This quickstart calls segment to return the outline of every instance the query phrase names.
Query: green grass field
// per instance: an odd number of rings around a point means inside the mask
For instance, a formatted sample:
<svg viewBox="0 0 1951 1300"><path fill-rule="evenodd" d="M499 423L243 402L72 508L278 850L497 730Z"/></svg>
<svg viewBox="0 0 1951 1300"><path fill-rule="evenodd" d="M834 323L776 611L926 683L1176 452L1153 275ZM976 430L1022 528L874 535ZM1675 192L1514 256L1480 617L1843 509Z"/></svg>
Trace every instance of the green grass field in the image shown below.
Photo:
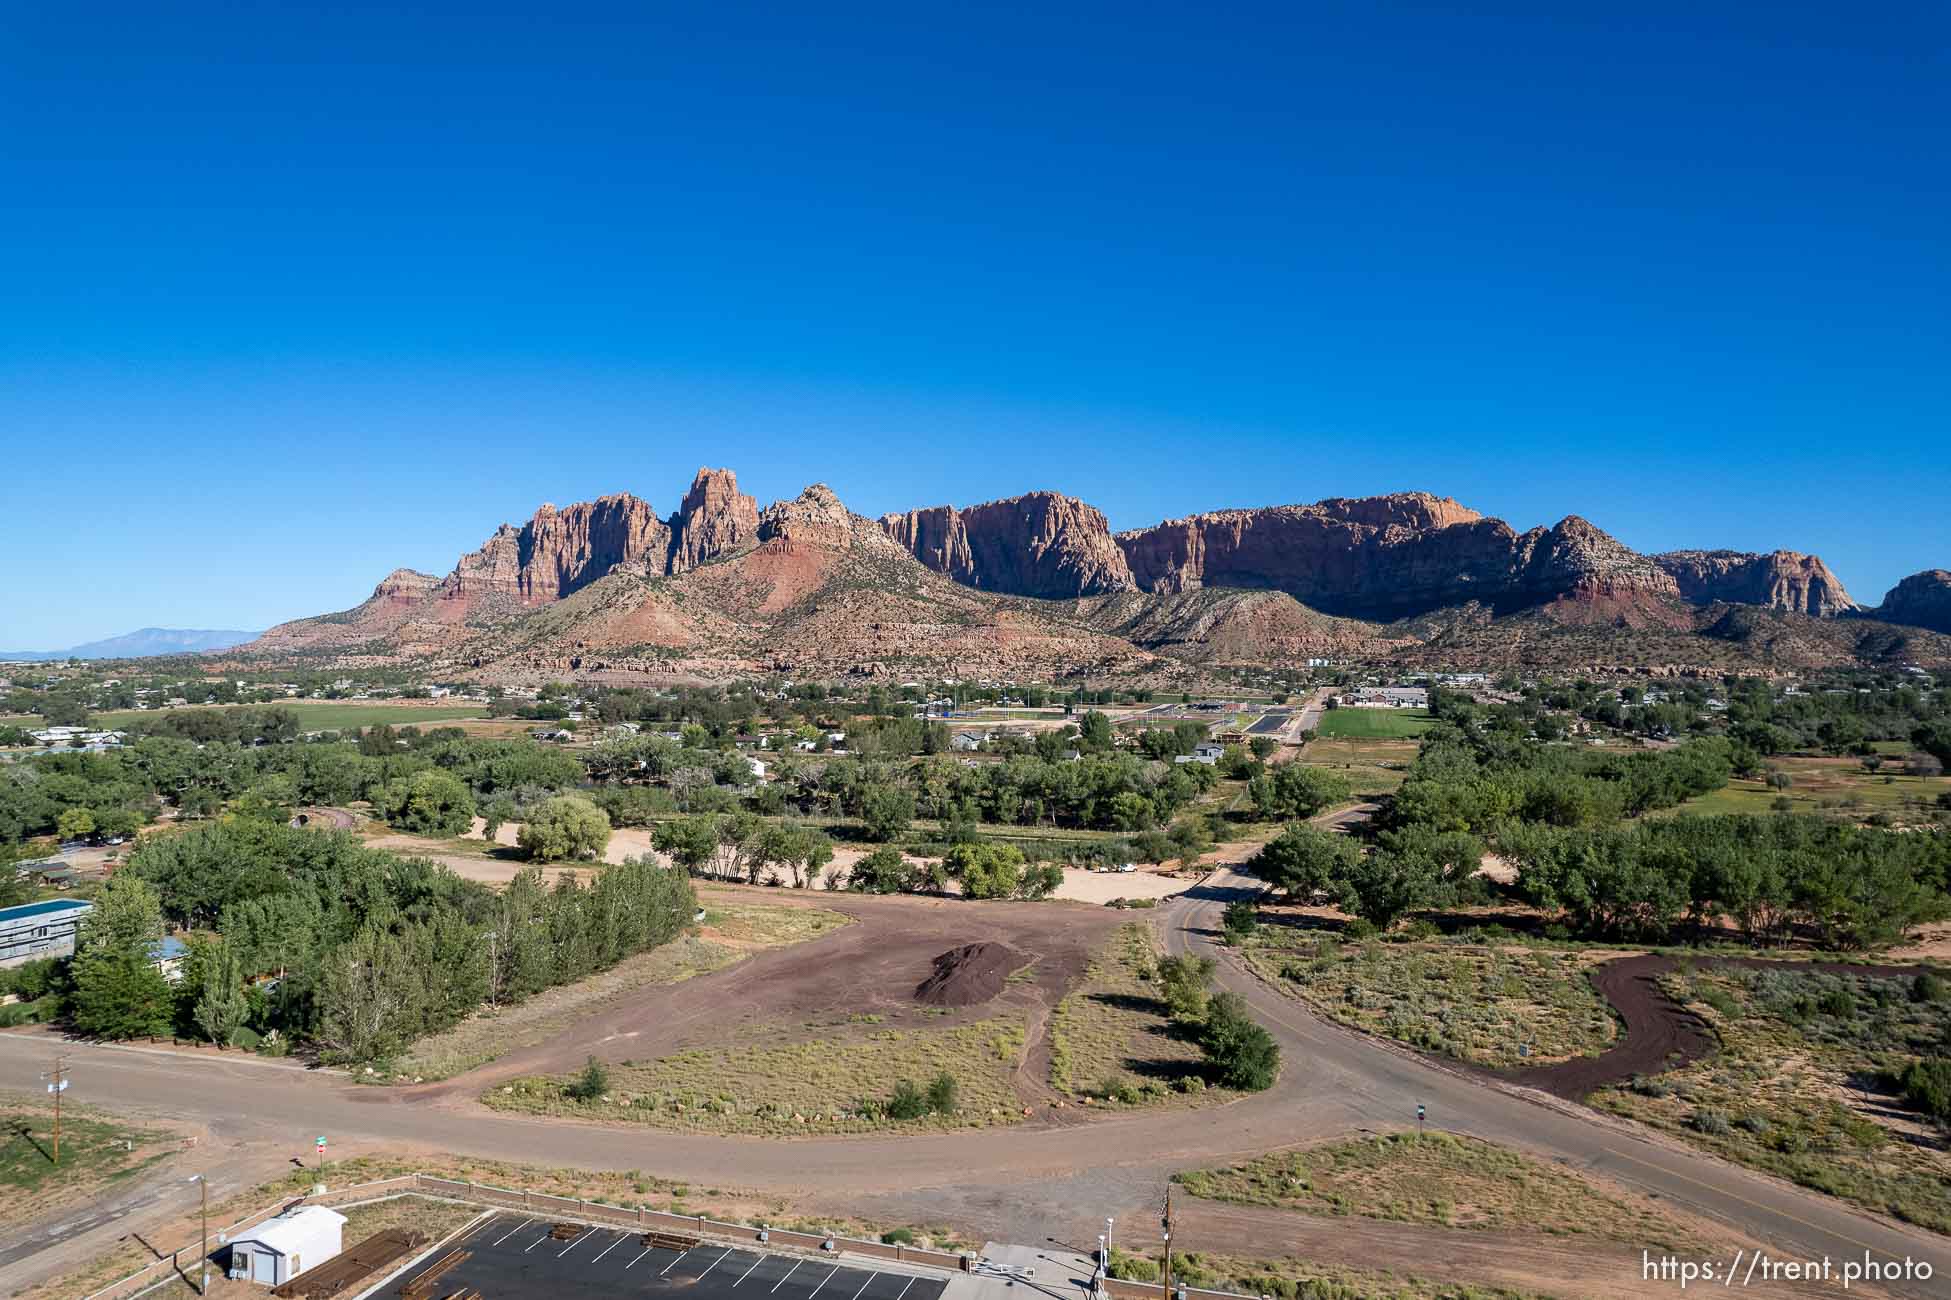
<svg viewBox="0 0 1951 1300"><path fill-rule="evenodd" d="M411 701L370 701L282 700L266 705L236 706L189 706L172 710L113 710L92 715L97 724L116 727L135 720L185 712L192 708L221 709L245 707L286 709L296 715L302 730L339 730L385 724L428 726L454 720L484 717L486 705L475 703L455 705L418 703Z"/></svg>
<svg viewBox="0 0 1951 1300"><path fill-rule="evenodd" d="M1433 724L1426 710L1410 709L1359 708L1337 708L1324 712L1316 734L1325 738L1355 738L1384 739L1416 737Z"/></svg>

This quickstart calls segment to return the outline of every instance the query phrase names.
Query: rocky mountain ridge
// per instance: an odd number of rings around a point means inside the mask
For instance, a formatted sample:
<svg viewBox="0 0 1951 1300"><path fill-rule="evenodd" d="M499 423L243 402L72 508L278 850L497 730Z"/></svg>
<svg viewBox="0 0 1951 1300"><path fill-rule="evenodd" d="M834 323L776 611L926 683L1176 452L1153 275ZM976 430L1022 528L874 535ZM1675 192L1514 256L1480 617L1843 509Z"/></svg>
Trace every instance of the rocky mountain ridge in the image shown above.
<svg viewBox="0 0 1951 1300"><path fill-rule="evenodd" d="M947 660L984 665L1144 663L1158 656L1207 662L1280 663L1315 656L1401 655L1448 646L1486 655L1506 643L1603 645L1609 657L1656 645L1662 664L1681 663L1708 637L1722 644L1700 662L1772 656L1822 663L1936 654L1930 635L1865 623L1863 633L1815 634L1813 624L1876 616L1932 627L1951 623L1951 576L1908 578L1879 611L1861 611L1819 558L1783 550L1765 555L1705 550L1642 556L1578 515L1522 532L1449 499L1422 492L1200 514L1114 535L1101 511L1064 494L1043 491L965 508L940 506L868 519L852 513L824 483L760 510L729 470L701 469L674 513L661 519L644 500L624 492L559 509L545 504L524 526L503 525L444 578L396 569L355 609L278 626L253 643L252 652L432 658L484 668L519 660L538 669L595 661L796 667ZM1808 623L1757 621L1739 609Z"/></svg>

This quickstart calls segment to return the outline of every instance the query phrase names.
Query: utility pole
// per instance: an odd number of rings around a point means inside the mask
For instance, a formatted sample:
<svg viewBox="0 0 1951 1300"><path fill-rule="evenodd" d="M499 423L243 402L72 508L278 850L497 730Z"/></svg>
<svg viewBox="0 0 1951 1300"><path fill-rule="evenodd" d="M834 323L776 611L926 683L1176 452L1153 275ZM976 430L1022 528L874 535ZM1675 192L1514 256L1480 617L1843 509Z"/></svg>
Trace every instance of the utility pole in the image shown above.
<svg viewBox="0 0 1951 1300"><path fill-rule="evenodd" d="M68 1054L62 1053L57 1056L53 1069L42 1074L42 1078L48 1080L47 1090L54 1098L54 1113L52 1147L52 1160L54 1165L59 1166L61 1141L61 1113L62 1095L70 1084L67 1075Z"/></svg>
<svg viewBox="0 0 1951 1300"><path fill-rule="evenodd" d="M1172 1235L1171 1186L1168 1182L1165 1198L1164 1211L1162 1220L1164 1249L1163 1264L1163 1300L1172 1300Z"/></svg>
<svg viewBox="0 0 1951 1300"><path fill-rule="evenodd" d="M201 1197L200 1204L201 1231L200 1242L200 1255L201 1271L198 1291L199 1295L208 1295L208 1266L207 1177L203 1174L192 1175L189 1181L199 1184Z"/></svg>

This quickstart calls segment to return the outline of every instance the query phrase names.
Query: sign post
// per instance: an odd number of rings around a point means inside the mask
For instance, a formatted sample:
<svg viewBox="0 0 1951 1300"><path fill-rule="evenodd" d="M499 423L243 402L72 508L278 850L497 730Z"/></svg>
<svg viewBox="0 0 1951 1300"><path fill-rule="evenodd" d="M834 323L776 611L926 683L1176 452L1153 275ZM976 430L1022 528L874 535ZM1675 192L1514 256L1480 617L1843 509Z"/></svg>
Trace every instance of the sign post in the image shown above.
<svg viewBox="0 0 1951 1300"><path fill-rule="evenodd" d="M1418 1131L1420 1137L1424 1132L1426 1113L1426 1105L1419 1103L1416 1108L1417 1112L1416 1116L1418 1125Z"/></svg>

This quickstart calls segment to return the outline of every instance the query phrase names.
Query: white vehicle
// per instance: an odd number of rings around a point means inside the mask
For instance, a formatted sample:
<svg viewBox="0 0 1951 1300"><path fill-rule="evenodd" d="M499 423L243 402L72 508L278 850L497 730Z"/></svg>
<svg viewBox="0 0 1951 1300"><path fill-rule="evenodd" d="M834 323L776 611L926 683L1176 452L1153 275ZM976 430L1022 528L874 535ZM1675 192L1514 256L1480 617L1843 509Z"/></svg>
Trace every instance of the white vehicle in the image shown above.
<svg viewBox="0 0 1951 1300"><path fill-rule="evenodd" d="M1117 866L1116 870L1121 873L1135 872L1137 870L1135 863L1127 862Z"/></svg>

